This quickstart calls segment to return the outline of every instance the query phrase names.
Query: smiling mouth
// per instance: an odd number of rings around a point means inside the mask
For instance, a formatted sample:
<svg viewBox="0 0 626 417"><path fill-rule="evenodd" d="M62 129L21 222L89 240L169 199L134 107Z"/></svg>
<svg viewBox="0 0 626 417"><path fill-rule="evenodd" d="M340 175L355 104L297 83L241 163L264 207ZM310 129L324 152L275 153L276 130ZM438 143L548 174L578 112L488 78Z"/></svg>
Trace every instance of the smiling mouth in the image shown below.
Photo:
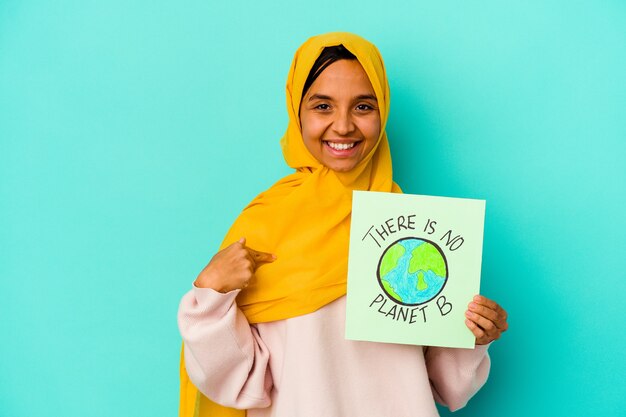
<svg viewBox="0 0 626 417"><path fill-rule="evenodd" d="M325 141L323 142L331 148L337 151L345 151L353 148L361 142L338 143L338 142Z"/></svg>

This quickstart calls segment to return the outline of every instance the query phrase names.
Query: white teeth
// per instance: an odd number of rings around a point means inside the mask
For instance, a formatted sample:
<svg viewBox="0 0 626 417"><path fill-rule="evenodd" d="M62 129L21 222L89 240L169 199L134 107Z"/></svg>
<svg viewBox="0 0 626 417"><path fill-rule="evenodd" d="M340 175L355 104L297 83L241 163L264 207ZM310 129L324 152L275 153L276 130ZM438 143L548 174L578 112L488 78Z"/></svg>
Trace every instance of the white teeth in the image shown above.
<svg viewBox="0 0 626 417"><path fill-rule="evenodd" d="M356 144L356 142L350 143L341 143L327 142L330 147L336 150L345 150L353 148Z"/></svg>

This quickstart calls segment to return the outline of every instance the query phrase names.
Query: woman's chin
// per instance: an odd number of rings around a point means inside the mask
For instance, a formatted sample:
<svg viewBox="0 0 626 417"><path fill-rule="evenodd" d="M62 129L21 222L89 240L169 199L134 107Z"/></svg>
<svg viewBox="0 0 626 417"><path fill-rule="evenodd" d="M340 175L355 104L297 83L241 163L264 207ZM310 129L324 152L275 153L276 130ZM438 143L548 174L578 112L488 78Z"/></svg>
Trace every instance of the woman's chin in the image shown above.
<svg viewBox="0 0 626 417"><path fill-rule="evenodd" d="M355 168L358 163L358 161L350 159L341 159L339 160L325 161L324 165L331 170L337 172L348 172Z"/></svg>

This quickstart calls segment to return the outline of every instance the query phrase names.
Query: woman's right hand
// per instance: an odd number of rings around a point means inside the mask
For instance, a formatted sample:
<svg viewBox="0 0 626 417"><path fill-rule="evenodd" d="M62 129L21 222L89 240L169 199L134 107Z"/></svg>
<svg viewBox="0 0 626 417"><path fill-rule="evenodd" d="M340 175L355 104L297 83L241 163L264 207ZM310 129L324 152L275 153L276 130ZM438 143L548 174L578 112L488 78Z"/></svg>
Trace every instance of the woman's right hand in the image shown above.
<svg viewBox="0 0 626 417"><path fill-rule="evenodd" d="M218 252L211 260L201 272L194 283L196 287L213 289L219 292L226 293L233 290L247 287L254 274L255 270L262 264L272 262L276 259L275 255L268 253L257 251L245 246L245 237Z"/></svg>

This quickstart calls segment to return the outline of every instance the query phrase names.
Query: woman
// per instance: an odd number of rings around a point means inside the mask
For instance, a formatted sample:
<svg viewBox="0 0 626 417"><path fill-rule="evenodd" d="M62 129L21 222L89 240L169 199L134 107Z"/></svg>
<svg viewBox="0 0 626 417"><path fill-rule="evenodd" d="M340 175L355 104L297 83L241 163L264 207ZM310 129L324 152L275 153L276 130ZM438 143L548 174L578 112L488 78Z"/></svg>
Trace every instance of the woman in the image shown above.
<svg viewBox="0 0 626 417"><path fill-rule="evenodd" d="M198 276L191 291L183 297L179 311L179 326L185 344L182 364L181 416L246 415L242 412L224 408L214 403L246 411L249 417L266 416L437 416L435 400L453 409L461 408L486 380L490 364L486 346L507 328L506 313L494 302L478 295L469 302L467 325L476 336L477 348L470 350L352 341L344 339L347 262L352 190L402 192L392 179L391 159L385 129L389 106L389 91L382 59L375 46L354 34L332 33L311 38L296 51L287 82L289 125L281 143L285 160L297 172L284 178L250 203L227 234L221 249Z"/></svg>

